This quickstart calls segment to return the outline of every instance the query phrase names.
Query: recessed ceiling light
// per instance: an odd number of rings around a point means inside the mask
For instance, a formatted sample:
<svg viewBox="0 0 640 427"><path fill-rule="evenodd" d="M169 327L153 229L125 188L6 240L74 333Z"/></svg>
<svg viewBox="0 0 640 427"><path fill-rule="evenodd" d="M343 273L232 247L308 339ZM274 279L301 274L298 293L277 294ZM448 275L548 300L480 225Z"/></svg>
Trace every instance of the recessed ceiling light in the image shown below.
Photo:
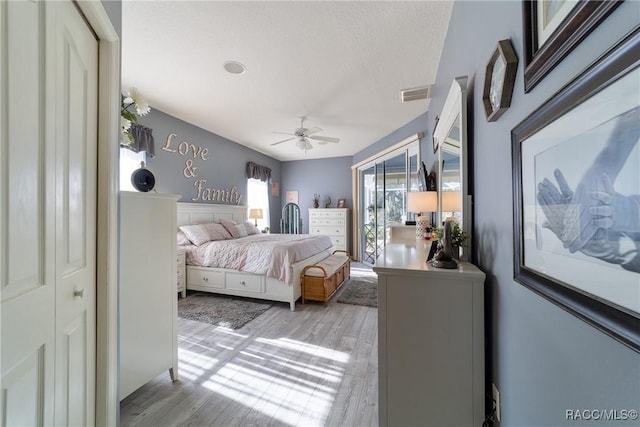
<svg viewBox="0 0 640 427"><path fill-rule="evenodd" d="M232 74L242 74L246 71L246 67L242 64L236 61L228 61L224 63L224 67L226 71Z"/></svg>

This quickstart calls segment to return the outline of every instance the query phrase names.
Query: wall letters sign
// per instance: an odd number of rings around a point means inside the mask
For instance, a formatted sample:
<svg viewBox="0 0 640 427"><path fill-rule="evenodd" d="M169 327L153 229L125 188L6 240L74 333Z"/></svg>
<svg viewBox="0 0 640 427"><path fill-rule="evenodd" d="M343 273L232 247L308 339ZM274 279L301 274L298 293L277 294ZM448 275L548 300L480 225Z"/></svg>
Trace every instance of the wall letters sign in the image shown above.
<svg viewBox="0 0 640 427"><path fill-rule="evenodd" d="M195 163L196 160L208 161L208 148L196 145L183 141L175 145L174 141L177 135L174 132L168 135L165 145L161 149L185 157L192 157L186 159L183 171L183 176L188 179L198 177L197 172L198 167ZM209 201L230 202L239 205L242 197L242 195L236 191L236 186L229 189L206 188L206 180L202 179L198 179L193 182L197 192L196 196L191 199L193 201Z"/></svg>

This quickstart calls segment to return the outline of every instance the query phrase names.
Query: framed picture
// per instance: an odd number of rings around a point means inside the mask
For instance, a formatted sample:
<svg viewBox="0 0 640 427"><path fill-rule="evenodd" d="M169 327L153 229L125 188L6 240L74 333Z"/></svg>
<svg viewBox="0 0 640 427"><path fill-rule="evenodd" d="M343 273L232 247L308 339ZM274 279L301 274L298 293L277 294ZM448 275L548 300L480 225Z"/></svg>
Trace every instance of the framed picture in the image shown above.
<svg viewBox="0 0 640 427"><path fill-rule="evenodd" d="M523 0L523 32L525 69L524 73L525 93L530 91L592 31L617 7L621 4L623 0L612 0L608 1L594 0L573 1L567 0Z"/></svg>
<svg viewBox="0 0 640 427"><path fill-rule="evenodd" d="M337 208L345 208L346 206L346 199L338 199L337 206Z"/></svg>
<svg viewBox="0 0 640 427"><path fill-rule="evenodd" d="M512 130L513 189L514 207L514 279L640 353L640 181L638 173L640 165L640 32L637 28Z"/></svg>
<svg viewBox="0 0 640 427"><path fill-rule="evenodd" d="M487 120L489 122L496 121L510 106L516 76L518 60L510 40L506 39L499 42L488 63L485 72L485 77L483 89L483 103Z"/></svg>
<svg viewBox="0 0 640 427"><path fill-rule="evenodd" d="M280 197L280 183L278 182L273 181L271 184L271 195L274 197Z"/></svg>
<svg viewBox="0 0 640 427"><path fill-rule="evenodd" d="M298 204L298 191L286 191L285 195L285 199L286 203L293 203Z"/></svg>

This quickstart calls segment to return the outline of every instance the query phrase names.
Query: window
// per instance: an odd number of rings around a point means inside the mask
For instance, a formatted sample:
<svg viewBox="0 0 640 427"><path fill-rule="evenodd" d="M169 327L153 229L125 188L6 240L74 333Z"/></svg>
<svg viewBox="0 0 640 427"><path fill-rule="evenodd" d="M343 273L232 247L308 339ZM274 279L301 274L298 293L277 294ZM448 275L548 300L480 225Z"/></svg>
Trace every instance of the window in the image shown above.
<svg viewBox="0 0 640 427"><path fill-rule="evenodd" d="M257 219L258 228L263 231L265 227L270 227L269 208L269 181L262 181L258 179L249 178L247 186L247 204L250 209L262 209L263 219Z"/></svg>
<svg viewBox="0 0 640 427"><path fill-rule="evenodd" d="M131 176L134 171L139 168L141 162L146 162L146 151L136 152L126 148L122 147L120 148L119 163L120 187L120 191L136 191L131 182Z"/></svg>

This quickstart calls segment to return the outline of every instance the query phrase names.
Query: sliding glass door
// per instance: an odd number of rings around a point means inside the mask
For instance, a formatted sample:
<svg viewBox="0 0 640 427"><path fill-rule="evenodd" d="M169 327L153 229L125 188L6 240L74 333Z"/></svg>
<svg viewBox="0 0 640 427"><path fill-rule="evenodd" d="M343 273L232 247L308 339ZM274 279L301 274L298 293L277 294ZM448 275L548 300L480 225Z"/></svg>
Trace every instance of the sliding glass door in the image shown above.
<svg viewBox="0 0 640 427"><path fill-rule="evenodd" d="M402 225L406 219L406 203L408 189L417 190L418 152L417 144L392 152L358 168L358 186L360 190L359 199L360 225L360 258L363 262L374 264L376 259L389 241L390 233L390 227L394 225Z"/></svg>

